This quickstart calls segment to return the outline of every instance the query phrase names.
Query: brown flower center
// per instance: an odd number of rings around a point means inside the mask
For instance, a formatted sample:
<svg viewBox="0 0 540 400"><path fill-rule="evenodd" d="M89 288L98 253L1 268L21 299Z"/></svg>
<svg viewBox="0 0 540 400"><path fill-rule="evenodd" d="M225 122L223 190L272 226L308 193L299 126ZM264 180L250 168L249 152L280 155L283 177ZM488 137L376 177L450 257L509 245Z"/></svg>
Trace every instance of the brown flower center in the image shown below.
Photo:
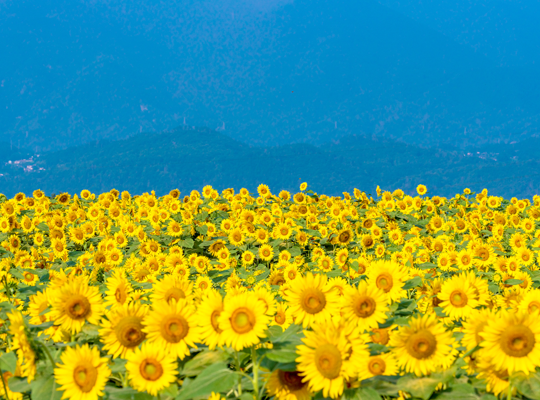
<svg viewBox="0 0 540 400"><path fill-rule="evenodd" d="M167 342L172 343L177 343L181 341L189 332L189 325L185 318L181 316L177 315L165 317L161 323L161 332L162 336Z"/></svg>
<svg viewBox="0 0 540 400"><path fill-rule="evenodd" d="M353 309L356 315L360 318L366 318L370 316L375 312L376 308L376 303L374 299L366 295L362 295L357 297L354 301L353 305Z"/></svg>
<svg viewBox="0 0 540 400"><path fill-rule="evenodd" d="M374 329L372 330L373 334L371 335L371 339L373 343L376 343L384 345L388 344L389 339L388 329Z"/></svg>
<svg viewBox="0 0 540 400"><path fill-rule="evenodd" d="M459 289L457 289L452 292L449 297L449 302L455 307L461 308L468 304L468 298L465 292Z"/></svg>
<svg viewBox="0 0 540 400"><path fill-rule="evenodd" d="M376 286L380 289L387 293L392 289L393 285L393 279L392 275L387 272L382 272L384 273L379 274L376 279Z"/></svg>
<svg viewBox="0 0 540 400"><path fill-rule="evenodd" d="M408 340L406 344L406 349L411 356L418 359L424 359L430 357L435 351L437 346L437 342L435 337L428 329L423 329L418 332L411 335Z"/></svg>
<svg viewBox="0 0 540 400"><path fill-rule="evenodd" d="M368 365L368 369L372 375L383 375L386 369L386 364L384 360L382 358L378 357L373 357L369 360Z"/></svg>
<svg viewBox="0 0 540 400"><path fill-rule="evenodd" d="M317 370L326 378L331 380L336 378L340 376L341 369L342 363L342 357L340 351L335 345L327 343L329 344L324 344L318 347L315 352L315 359L314 359Z"/></svg>
<svg viewBox="0 0 540 400"><path fill-rule="evenodd" d="M529 327L522 325L514 325L512 326L508 326L501 335L499 343L503 351L508 355L512 357L523 357L529 354L533 349L535 345L535 335Z"/></svg>
<svg viewBox="0 0 540 400"><path fill-rule="evenodd" d="M116 336L121 345L128 348L132 348L136 347L145 339L146 335L142 330L143 329L142 322L142 318L135 316L126 316L119 321L115 327L114 330Z"/></svg>
<svg viewBox="0 0 540 400"><path fill-rule="evenodd" d="M222 310L221 309L219 310L215 310L211 315L211 322L212 326L217 333L221 333L223 332L222 329L220 329L218 321L219 315L220 315Z"/></svg>
<svg viewBox="0 0 540 400"><path fill-rule="evenodd" d="M301 304L304 311L310 314L316 314L325 308L326 304L326 298L323 292L316 288L311 288L306 290L303 294L301 298Z"/></svg>
<svg viewBox="0 0 540 400"><path fill-rule="evenodd" d="M239 334L243 334L248 332L252 330L256 322L256 318L254 314L251 310L246 307L240 307L234 311L230 319L231 326L235 332Z"/></svg>
<svg viewBox="0 0 540 400"><path fill-rule="evenodd" d="M173 299L177 301L181 299L187 298L186 297L185 292L181 289L177 287L171 287L171 288L167 290L164 297L167 302L170 303Z"/></svg>
<svg viewBox="0 0 540 400"><path fill-rule="evenodd" d="M85 296L79 295L74 295L69 299L68 299L65 305L65 311L68 316L72 319L78 320L85 319L91 311L91 306L89 300Z"/></svg>
<svg viewBox="0 0 540 400"><path fill-rule="evenodd" d="M152 358L148 358L143 360L139 368L140 373L143 378L150 381L155 381L159 379L163 374L163 368L160 362Z"/></svg>
<svg viewBox="0 0 540 400"><path fill-rule="evenodd" d="M127 299L127 293L125 289L126 288L118 287L115 292L115 299L116 299L118 303L123 304Z"/></svg>
<svg viewBox="0 0 540 400"><path fill-rule="evenodd" d="M98 371L97 368L90 364L85 365L79 365L74 369L73 376L74 380L76 384L82 392L87 393L91 391L94 387L97 380Z"/></svg>
<svg viewBox="0 0 540 400"><path fill-rule="evenodd" d="M302 378L297 371L286 371L278 370L278 377L281 384L286 387L289 391L293 392L301 390L307 383L302 382Z"/></svg>

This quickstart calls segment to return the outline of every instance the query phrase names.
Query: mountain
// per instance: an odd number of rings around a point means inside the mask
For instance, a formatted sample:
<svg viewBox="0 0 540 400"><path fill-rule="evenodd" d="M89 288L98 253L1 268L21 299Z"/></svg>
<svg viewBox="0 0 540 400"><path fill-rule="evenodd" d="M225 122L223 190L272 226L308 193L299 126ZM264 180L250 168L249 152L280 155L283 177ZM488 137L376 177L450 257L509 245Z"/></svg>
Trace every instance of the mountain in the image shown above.
<svg viewBox="0 0 540 400"><path fill-rule="evenodd" d="M84 188L98 194L113 189L138 194L154 190L159 197L177 187L185 195L192 190L201 190L207 183L220 191L230 186L236 190L245 187L254 193L259 183L267 184L275 194L284 189L296 192L300 183L305 180L315 192L336 195L358 188L372 194L378 184L385 190L403 189L407 193L414 194L417 184L427 184L431 194L451 196L467 187L477 191L487 188L490 193L507 197L531 197L539 192L540 174L536 173L540 163L536 153L540 143L530 143L529 149L516 147L514 153L463 152L457 148L423 148L401 142L351 135L321 146L306 144L291 144L273 147L249 146L233 139L220 132L206 128L179 127L173 130L156 133L145 133L118 141L102 140L63 150L43 153L17 163L4 164L0 169L0 186L5 195L12 197L20 191L28 195L38 187L48 195L61 192L78 193Z"/></svg>
<svg viewBox="0 0 540 400"><path fill-rule="evenodd" d="M41 153L106 139L117 140L145 132L159 132L179 125L221 127L230 138L251 145L268 147L296 143L319 145L354 134L403 141L420 146L464 148L474 143L500 143L521 140L534 136L540 113L540 99L536 95L540 80L537 66L498 67L491 59L421 23L372 0L352 2L345 0L295 0L267 2L242 0L175 0L168 2L136 2L125 0L44 0L36 3L28 0L6 0L0 3L0 52L6 56L0 67L0 140Z"/></svg>

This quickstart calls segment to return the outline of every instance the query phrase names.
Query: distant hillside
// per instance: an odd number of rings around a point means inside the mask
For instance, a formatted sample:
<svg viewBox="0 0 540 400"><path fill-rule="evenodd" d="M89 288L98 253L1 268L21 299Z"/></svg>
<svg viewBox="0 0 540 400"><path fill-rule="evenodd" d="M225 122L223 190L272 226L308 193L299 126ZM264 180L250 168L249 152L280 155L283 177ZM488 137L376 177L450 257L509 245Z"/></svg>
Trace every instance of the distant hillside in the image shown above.
<svg viewBox="0 0 540 400"><path fill-rule="evenodd" d="M307 181L315 192L337 195L357 188L373 194L377 185L387 190L402 189L412 194L419 183L427 184L431 194L451 196L467 187L477 191L487 187L491 193L511 197L529 197L540 192L539 158L535 158L535 143L530 143L530 151L522 153L521 158L515 159L511 153L500 155L493 153L465 153L456 149L422 148L393 141L381 141L359 136L349 136L333 143L318 147L305 144L298 144L275 147L250 147L213 130L205 128L188 129L182 128L156 134L141 134L121 141L99 141L61 151L45 153L22 165L5 164L0 167L0 185L2 193L10 197L21 191L27 194L40 187L47 194L64 192L79 193L83 188L99 193L115 188L137 194L154 190L160 196L177 187L184 194L194 189L201 190L204 185L210 184L217 189L245 187L254 192L260 183L268 184L275 193L284 190L296 191L301 181Z"/></svg>
<svg viewBox="0 0 540 400"><path fill-rule="evenodd" d="M309 0L271 1L276 7L265 10L245 6L255 2L235 0L206 1L194 0L173 0L169 2L39 0L0 1L0 54L5 55L0 66L0 140L16 143L38 152L56 150L104 139L116 140L144 132L159 132L182 124L213 127L225 126L224 134L251 145L270 146L302 142L318 145L355 133L435 147L491 143L520 140L537 133L540 113L540 67L497 68L490 59L427 26L371 0Z"/></svg>

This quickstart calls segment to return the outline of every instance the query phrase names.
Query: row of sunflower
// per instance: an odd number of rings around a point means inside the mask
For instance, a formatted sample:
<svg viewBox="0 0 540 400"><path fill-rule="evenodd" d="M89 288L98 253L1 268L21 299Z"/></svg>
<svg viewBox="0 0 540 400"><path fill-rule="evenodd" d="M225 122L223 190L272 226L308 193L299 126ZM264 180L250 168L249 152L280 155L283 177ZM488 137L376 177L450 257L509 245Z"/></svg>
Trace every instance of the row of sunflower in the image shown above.
<svg viewBox="0 0 540 400"><path fill-rule="evenodd" d="M451 198L428 196L426 186L420 185L414 198L400 190L383 192L378 186L375 198L359 190L336 197L314 194L304 182L294 196L285 190L274 196L266 185L259 185L256 195L245 189L217 191L209 185L182 198L178 189L158 198L153 192L137 196L115 190L96 196L85 189L79 195L61 194L53 198L36 189L31 197L19 192L12 200L0 194L0 396L7 399L216 399L401 399L420 398L489 400L499 396L540 399L540 273L537 259L540 248L540 198L508 200L468 190Z"/></svg>

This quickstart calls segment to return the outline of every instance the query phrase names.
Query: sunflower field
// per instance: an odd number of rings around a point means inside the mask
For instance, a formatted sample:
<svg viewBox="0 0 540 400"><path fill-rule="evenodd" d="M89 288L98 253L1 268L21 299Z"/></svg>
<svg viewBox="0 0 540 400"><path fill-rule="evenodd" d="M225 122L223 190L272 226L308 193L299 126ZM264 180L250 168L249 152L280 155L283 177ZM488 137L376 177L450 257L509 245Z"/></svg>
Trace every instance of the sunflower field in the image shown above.
<svg viewBox="0 0 540 400"><path fill-rule="evenodd" d="M428 195L426 187L419 184L416 195L378 190L375 198L357 189L338 197L316 194L303 183L295 195L283 190L275 196L266 185L259 185L256 195L246 189L217 191L209 185L182 198L176 189L161 197L147 193L137 196L115 190L97 196L87 191L50 197L36 189L30 198L20 192L11 200L0 194L0 397L8 400L31 399L166 399L276 399L280 400L335 399L366 400L401 399L480 400L540 398L540 274L538 260L540 248L540 198L510 200L468 190L451 198Z"/></svg>

